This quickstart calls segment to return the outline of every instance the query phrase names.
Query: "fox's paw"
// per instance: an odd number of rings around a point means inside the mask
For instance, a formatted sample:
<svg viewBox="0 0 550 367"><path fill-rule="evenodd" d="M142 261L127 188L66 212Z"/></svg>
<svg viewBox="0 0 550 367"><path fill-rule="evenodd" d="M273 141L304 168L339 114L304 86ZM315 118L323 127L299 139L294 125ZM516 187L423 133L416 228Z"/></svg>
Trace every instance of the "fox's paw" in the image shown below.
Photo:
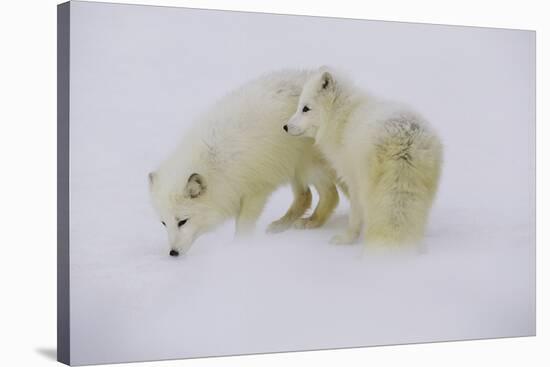
<svg viewBox="0 0 550 367"><path fill-rule="evenodd" d="M321 222L315 219L311 218L300 218L293 223L293 227L297 229L311 229L320 227L322 224Z"/></svg>
<svg viewBox="0 0 550 367"><path fill-rule="evenodd" d="M266 230L267 233L271 233L271 234L275 233L279 233L285 231L290 228L291 225L292 224L285 220L278 220L271 223Z"/></svg>
<svg viewBox="0 0 550 367"><path fill-rule="evenodd" d="M330 239L330 243L339 245L346 244L352 244L357 240L358 236L358 234L347 231L342 233L335 235Z"/></svg>

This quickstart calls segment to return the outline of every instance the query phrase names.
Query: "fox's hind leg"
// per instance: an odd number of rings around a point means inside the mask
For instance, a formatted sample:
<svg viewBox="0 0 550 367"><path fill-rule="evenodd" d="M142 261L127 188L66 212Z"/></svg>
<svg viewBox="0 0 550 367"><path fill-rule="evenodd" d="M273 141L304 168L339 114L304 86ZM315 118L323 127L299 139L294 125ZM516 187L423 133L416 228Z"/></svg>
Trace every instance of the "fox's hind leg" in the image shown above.
<svg viewBox="0 0 550 367"><path fill-rule="evenodd" d="M299 218L308 210L311 205L312 197L311 192L308 186L302 182L302 180L296 178L291 181L292 190L294 195L294 201L284 216L270 224L267 230L268 233L278 233L286 230Z"/></svg>
<svg viewBox="0 0 550 367"><path fill-rule="evenodd" d="M303 229L316 228L322 226L329 218L338 204L339 200L338 190L335 185L336 180L336 176L333 170L329 168L328 164L324 160L320 159L311 171L310 169L306 174L307 175L306 180L314 186L319 196L319 201L314 211L309 217L298 219L294 224L294 228Z"/></svg>
<svg viewBox="0 0 550 367"><path fill-rule="evenodd" d="M331 182L323 182L319 183L313 183L319 195L319 202L311 216L299 219L294 223L294 227L300 229L304 229L317 228L323 225L331 215L338 204L339 200L338 192L336 186Z"/></svg>

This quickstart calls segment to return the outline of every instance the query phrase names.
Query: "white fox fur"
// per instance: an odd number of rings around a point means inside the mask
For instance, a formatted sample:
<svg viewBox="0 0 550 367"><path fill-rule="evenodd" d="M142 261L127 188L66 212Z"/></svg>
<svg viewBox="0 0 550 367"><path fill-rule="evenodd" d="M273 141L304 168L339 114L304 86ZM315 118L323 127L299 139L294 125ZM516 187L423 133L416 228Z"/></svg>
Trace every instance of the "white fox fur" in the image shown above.
<svg viewBox="0 0 550 367"><path fill-rule="evenodd" d="M283 124L295 111L300 93L308 73L297 71L282 71L266 75L248 83L215 103L193 126L174 153L149 175L152 201L160 220L167 228L171 253L175 255L187 251L197 236L212 229L227 219L235 217L237 234L251 232L269 196L280 185L290 182L294 195L294 201L286 214L270 225L269 232L282 231L293 225L299 228L312 228L322 225L330 215L338 202L338 194L334 183L335 175L310 138L295 139L282 130ZM311 194L308 184L314 185L320 198L317 208L309 218L300 218L311 204Z"/></svg>
<svg viewBox="0 0 550 367"><path fill-rule="evenodd" d="M350 207L349 225L346 231L333 237L332 243L350 243L356 241L363 226L367 243L387 244L418 243L423 237L431 205L437 190L442 162L442 146L436 133L420 115L404 105L379 99L361 90L324 67L310 74L304 86L296 112L284 127L291 135L313 137L316 143L337 172L338 177L345 183L349 191Z"/></svg>

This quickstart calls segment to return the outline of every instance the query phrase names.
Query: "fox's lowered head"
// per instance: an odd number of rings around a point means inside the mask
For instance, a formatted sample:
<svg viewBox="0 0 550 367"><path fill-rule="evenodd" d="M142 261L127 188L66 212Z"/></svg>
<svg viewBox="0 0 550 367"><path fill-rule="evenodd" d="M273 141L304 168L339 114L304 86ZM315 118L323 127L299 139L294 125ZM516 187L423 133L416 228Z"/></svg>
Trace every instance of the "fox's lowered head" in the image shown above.
<svg viewBox="0 0 550 367"><path fill-rule="evenodd" d="M325 67L321 67L320 69L312 73L304 85L302 92L299 99L298 107L295 113L283 127L284 131L293 136L303 136L315 138L330 114L330 109L335 98L336 92L336 86L335 81L330 71Z"/></svg>
<svg viewBox="0 0 550 367"><path fill-rule="evenodd" d="M161 223L167 230L169 242L169 255L174 256L186 253L199 235L210 230L222 221L223 217L208 199L208 184L205 177L198 173L192 173L183 177L177 176L170 172L158 171L149 174L149 188L153 205Z"/></svg>

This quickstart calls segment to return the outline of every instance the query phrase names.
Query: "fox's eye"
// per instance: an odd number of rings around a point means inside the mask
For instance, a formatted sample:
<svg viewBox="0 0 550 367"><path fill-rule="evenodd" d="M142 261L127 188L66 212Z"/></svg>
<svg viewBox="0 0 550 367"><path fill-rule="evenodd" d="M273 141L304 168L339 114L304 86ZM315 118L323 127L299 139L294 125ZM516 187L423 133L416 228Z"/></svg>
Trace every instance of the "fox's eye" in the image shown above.
<svg viewBox="0 0 550 367"><path fill-rule="evenodd" d="M180 220L178 223L178 227L182 227L188 220L189 219L183 219L185 220Z"/></svg>
<svg viewBox="0 0 550 367"><path fill-rule="evenodd" d="M305 113L311 110L310 109L307 105L305 105L302 110L303 113Z"/></svg>
<svg viewBox="0 0 550 367"><path fill-rule="evenodd" d="M162 225L165 226L166 226L166 223L163 221L161 221Z"/></svg>

